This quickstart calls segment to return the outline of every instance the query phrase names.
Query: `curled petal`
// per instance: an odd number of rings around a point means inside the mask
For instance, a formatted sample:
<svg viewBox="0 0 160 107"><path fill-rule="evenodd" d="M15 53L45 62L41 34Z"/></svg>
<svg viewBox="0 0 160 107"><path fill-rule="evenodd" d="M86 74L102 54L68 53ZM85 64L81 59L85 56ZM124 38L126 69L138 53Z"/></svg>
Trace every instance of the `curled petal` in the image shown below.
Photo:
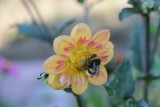
<svg viewBox="0 0 160 107"><path fill-rule="evenodd" d="M96 52L101 61L101 64L104 65L110 62L113 57L114 51L113 49L114 47L112 43L113 42L108 41L106 45L104 46L106 47L102 47L102 48L98 50L98 48Z"/></svg>
<svg viewBox="0 0 160 107"><path fill-rule="evenodd" d="M89 82L95 85L100 85L104 84L107 80L108 74L107 76L107 72L104 66L100 66L99 76L94 75L93 77L89 77Z"/></svg>
<svg viewBox="0 0 160 107"><path fill-rule="evenodd" d="M50 57L44 62L44 63L42 67L43 70L48 74L53 74L57 73L58 74L68 69L69 67L69 63L67 62L67 58L65 56L61 55L54 55Z"/></svg>
<svg viewBox="0 0 160 107"><path fill-rule="evenodd" d="M76 94L80 95L81 94L87 89L88 84L88 80L84 79L83 82L79 83L75 82L72 82L71 88L72 86L72 91Z"/></svg>
<svg viewBox="0 0 160 107"><path fill-rule="evenodd" d="M98 32L93 36L93 40L98 43L102 43L100 44L105 45L109 39L110 38L110 34L109 30L105 30L107 29L103 30L102 30Z"/></svg>
<svg viewBox="0 0 160 107"><path fill-rule="evenodd" d="M46 78L46 83L51 87L56 90L61 90L66 88L67 86L67 84L62 84L60 81L60 76L58 75L49 75L47 79Z"/></svg>
<svg viewBox="0 0 160 107"><path fill-rule="evenodd" d="M81 41L85 39L87 40L92 38L92 34L90 29L86 24L82 23L81 23L77 25L72 29L70 36L77 42L77 41Z"/></svg>
<svg viewBox="0 0 160 107"><path fill-rule="evenodd" d="M72 38L66 35L61 35L63 36L60 36L56 38L55 39L53 43L54 52L57 54L63 54L68 52L68 54L70 50L73 49L74 45Z"/></svg>

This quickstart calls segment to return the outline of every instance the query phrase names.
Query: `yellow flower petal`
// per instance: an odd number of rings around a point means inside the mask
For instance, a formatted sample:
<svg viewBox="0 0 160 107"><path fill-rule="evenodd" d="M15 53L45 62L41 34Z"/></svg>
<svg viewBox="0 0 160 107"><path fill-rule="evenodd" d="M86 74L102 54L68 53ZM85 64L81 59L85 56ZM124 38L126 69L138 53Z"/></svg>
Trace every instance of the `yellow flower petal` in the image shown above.
<svg viewBox="0 0 160 107"><path fill-rule="evenodd" d="M112 49L108 49L107 52L103 53L105 54L99 55L98 55L101 61L101 64L104 65L108 63L112 60L114 52L114 50Z"/></svg>
<svg viewBox="0 0 160 107"><path fill-rule="evenodd" d="M83 23L81 23L77 25L72 29L70 36L77 42L77 41L82 39L83 41L84 37L86 39L91 39L92 37L92 33L89 27L87 27L89 26Z"/></svg>
<svg viewBox="0 0 160 107"><path fill-rule="evenodd" d="M88 82L85 78L84 83L82 83L72 82L71 88L72 86L72 91L76 94L80 95L81 94L86 90L88 85Z"/></svg>
<svg viewBox="0 0 160 107"><path fill-rule="evenodd" d="M109 41L108 41L106 45L104 46L109 49L113 49L114 47L113 43Z"/></svg>
<svg viewBox="0 0 160 107"><path fill-rule="evenodd" d="M99 76L96 76L96 75L91 78L90 76L88 81L93 84L96 85L100 85L104 84L107 80L108 77L107 72L104 66L100 66Z"/></svg>
<svg viewBox="0 0 160 107"><path fill-rule="evenodd" d="M66 35L61 35L63 36L60 36L56 38L55 39L53 43L54 52L57 54L64 54L70 51L68 50L71 49L75 46L74 45L72 38Z"/></svg>
<svg viewBox="0 0 160 107"><path fill-rule="evenodd" d="M100 44L105 45L109 39L110 38L110 34L109 30L105 30L107 29L103 30L102 30L98 32L93 36L93 40L98 43L102 43Z"/></svg>
<svg viewBox="0 0 160 107"><path fill-rule="evenodd" d="M113 57L114 51L113 49L114 47L112 43L113 42L108 41L106 45L104 45L106 46L102 48L98 50L98 48L96 52L101 61L101 64L104 65L110 62Z"/></svg>
<svg viewBox="0 0 160 107"><path fill-rule="evenodd" d="M67 84L61 84L60 80L60 76L58 75L49 75L47 79L46 78L46 83L51 87L56 90L61 90L66 88L67 86Z"/></svg>
<svg viewBox="0 0 160 107"><path fill-rule="evenodd" d="M67 58L65 56L61 55L54 55L50 57L44 62L44 63L42 67L43 70L48 74L53 74L57 73L58 74L62 72L69 67L69 63L67 62Z"/></svg>

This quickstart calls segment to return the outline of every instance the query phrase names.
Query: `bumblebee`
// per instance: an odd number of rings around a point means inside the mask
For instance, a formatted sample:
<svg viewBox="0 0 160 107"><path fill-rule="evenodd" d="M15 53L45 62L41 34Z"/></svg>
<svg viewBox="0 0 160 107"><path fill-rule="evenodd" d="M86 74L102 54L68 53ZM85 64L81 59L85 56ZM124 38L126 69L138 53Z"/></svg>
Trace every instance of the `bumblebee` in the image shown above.
<svg viewBox="0 0 160 107"><path fill-rule="evenodd" d="M94 76L92 75L97 75L98 77L99 73L99 69L101 61L96 54L93 54L90 58L88 62L88 66L87 73L88 74L92 77Z"/></svg>

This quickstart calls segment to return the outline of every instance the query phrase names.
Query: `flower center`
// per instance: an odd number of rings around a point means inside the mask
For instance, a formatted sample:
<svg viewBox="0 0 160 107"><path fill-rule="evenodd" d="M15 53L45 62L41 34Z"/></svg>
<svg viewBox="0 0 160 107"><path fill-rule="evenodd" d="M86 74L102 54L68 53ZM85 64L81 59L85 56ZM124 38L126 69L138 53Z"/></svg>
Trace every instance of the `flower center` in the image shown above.
<svg viewBox="0 0 160 107"><path fill-rule="evenodd" d="M88 67L88 61L91 56L91 53L89 51L85 50L81 51L79 51L71 56L70 59L73 66L78 69L82 69L82 70Z"/></svg>

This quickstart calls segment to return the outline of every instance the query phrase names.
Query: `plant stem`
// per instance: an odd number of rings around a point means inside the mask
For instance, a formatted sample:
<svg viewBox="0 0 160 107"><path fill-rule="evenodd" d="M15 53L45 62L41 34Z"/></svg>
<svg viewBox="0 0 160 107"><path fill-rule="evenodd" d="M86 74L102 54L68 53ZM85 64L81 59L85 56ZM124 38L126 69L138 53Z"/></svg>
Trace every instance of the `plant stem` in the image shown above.
<svg viewBox="0 0 160 107"><path fill-rule="evenodd" d="M39 31L41 32L42 36L44 36L45 37L44 31L43 33L41 28L35 19L35 18L27 2L25 1L27 0L21 0L22 3L27 11L31 18L35 23Z"/></svg>
<svg viewBox="0 0 160 107"><path fill-rule="evenodd" d="M36 20L36 19L32 11L31 12L31 7L30 9L29 5L26 0L21 0L22 3L26 9L31 18L35 23L38 29L41 33L44 38L45 38L46 35L50 40L51 45L53 41L52 40L52 36L49 30L45 24L36 6L33 1L29 1L31 0L27 1L30 2L30 3L33 7L40 21L40 22L45 30L47 31L45 33L44 31L41 26L40 26Z"/></svg>
<svg viewBox="0 0 160 107"><path fill-rule="evenodd" d="M145 75L148 76L150 71L150 17L148 13L146 16L145 14L145 22L146 26L145 24L146 28L146 63L145 66L146 64L145 69ZM144 98L147 103L148 101L148 88L149 86L148 81L145 81L144 92Z"/></svg>
<svg viewBox="0 0 160 107"><path fill-rule="evenodd" d="M42 25L46 31L46 35L47 35L50 40L51 38L51 43L52 41L52 35L50 31L45 24L43 19L39 11L38 10L37 6L36 5L33 1L34 0L29 0L30 3L34 9L37 14L38 17Z"/></svg>
<svg viewBox="0 0 160 107"><path fill-rule="evenodd" d="M73 94L75 95L73 96L75 96L77 101L78 107L83 107L82 101L80 95Z"/></svg>

